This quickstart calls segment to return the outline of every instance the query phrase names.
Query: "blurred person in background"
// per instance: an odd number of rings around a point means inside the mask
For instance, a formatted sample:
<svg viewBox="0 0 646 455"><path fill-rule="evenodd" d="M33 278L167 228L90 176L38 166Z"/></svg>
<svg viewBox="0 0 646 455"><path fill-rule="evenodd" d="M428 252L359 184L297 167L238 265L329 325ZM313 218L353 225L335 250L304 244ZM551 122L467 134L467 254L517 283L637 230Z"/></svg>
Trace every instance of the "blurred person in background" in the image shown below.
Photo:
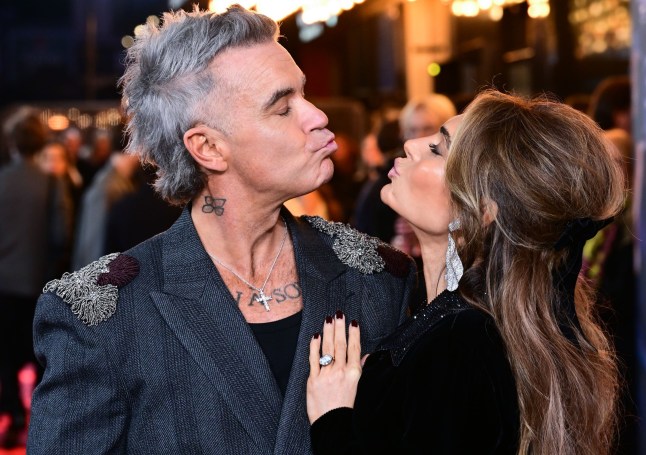
<svg viewBox="0 0 646 455"><path fill-rule="evenodd" d="M76 164L83 181L84 188L88 188L93 183L93 179L109 160L112 153L115 148L121 148L119 144L113 144L112 135L110 131L101 128L94 130L90 144L83 146L79 151L79 158Z"/></svg>
<svg viewBox="0 0 646 455"><path fill-rule="evenodd" d="M134 192L139 183L136 178L142 175L139 173L140 163L136 156L125 154L120 151L115 151L93 179L90 185L83 194L76 227L76 231L72 255L72 269L78 269L98 259L108 253L106 242L107 235L108 215L113 205L125 196Z"/></svg>
<svg viewBox="0 0 646 455"><path fill-rule="evenodd" d="M60 136L60 141L65 148L68 156L68 178L75 188L75 192L80 195L85 186L89 182L85 182L78 169L78 162L80 153L83 147L83 138L81 132L75 127L71 126L64 130ZM78 202L78 198L76 198L74 202Z"/></svg>
<svg viewBox="0 0 646 455"><path fill-rule="evenodd" d="M138 166L133 181L136 186L133 192L126 193L112 204L108 211L105 232L106 237L105 244L105 252L120 251L126 251L147 239L166 230L174 223L181 213L181 208L167 203L155 192L153 186L156 176L156 168L149 166Z"/></svg>
<svg viewBox="0 0 646 455"><path fill-rule="evenodd" d="M331 180L327 183L321 186L318 190L326 203L329 220L346 223L350 222L362 183L357 177L357 167L359 159L359 148L357 143L350 135L343 133L336 133L335 140L338 147L336 151L331 157L334 164L334 173Z"/></svg>
<svg viewBox="0 0 646 455"><path fill-rule="evenodd" d="M359 173L364 183L364 187L378 179L382 169L390 158L388 154L391 150L399 148L401 139L398 126L393 127L393 122L397 121L400 112L400 108L389 103L386 103L373 112L370 116L371 127L369 133L365 135L360 144L360 152ZM384 143L384 137L387 142L390 137L398 144L390 146L390 142Z"/></svg>
<svg viewBox="0 0 646 455"><path fill-rule="evenodd" d="M637 454L637 429L636 406L633 399L636 395L636 329L637 283L633 257L635 239L633 226L631 192L628 190L624 210L613 222L598 233L594 238L587 242L584 251L584 265L582 273L597 291L597 300L604 309L601 314L604 324L611 333L620 362L621 372L627 385L623 388L622 401L626 416L620 427L618 451L623 454ZM635 151L631 135L632 119L631 81L629 75L618 75L605 78L593 90L588 108L588 113L606 133L606 137L614 144L615 159L620 162L625 173L629 189L632 188L633 166Z"/></svg>
<svg viewBox="0 0 646 455"><path fill-rule="evenodd" d="M61 256L66 252L71 230L71 207L65 197L62 181L44 173L36 161L36 157L46 144L48 133L37 112L26 107L19 109L6 123L10 148L15 153L12 161L0 169L0 266L0 414L9 415L11 421L9 431L0 437L0 443L5 447L11 447L23 441L27 415L19 394L18 372L26 364L35 360L32 345L32 320L37 299L47 281L60 272Z"/></svg>
<svg viewBox="0 0 646 455"><path fill-rule="evenodd" d="M410 99L402 109L399 117L400 129L403 141L424 137L437 133L441 125L456 114L456 108L452 101L446 96L438 93L433 93L421 98Z"/></svg>
<svg viewBox="0 0 646 455"><path fill-rule="evenodd" d="M602 129L607 130L615 128L619 128L624 130L630 134L632 129L631 106L631 82L629 76L625 75L618 75L609 77L602 80L595 88L590 97L588 108L588 113L599 125Z"/></svg>
<svg viewBox="0 0 646 455"><path fill-rule="evenodd" d="M43 171L47 174L63 180L68 174L68 170L70 165L66 149L62 143L49 141L43 148L38 157L38 161Z"/></svg>
<svg viewBox="0 0 646 455"><path fill-rule="evenodd" d="M13 109L7 108L0 112L0 125L3 125L0 129L0 168L5 165L10 163L12 159L12 155L10 149L11 148L9 136L10 136L10 122L8 120L13 112Z"/></svg>
<svg viewBox="0 0 646 455"><path fill-rule="evenodd" d="M70 270L71 260L71 248L73 243L77 208L75 202L76 187L70 178L70 167L69 156L63 144L55 141L48 141L42 150L38 155L38 162L41 168L44 172L60 182L59 184L63 192L62 196L65 200L66 207L69 207L71 223L69 237L65 251L60 257L60 263L54 273L55 277Z"/></svg>
<svg viewBox="0 0 646 455"><path fill-rule="evenodd" d="M379 169L384 165L384 156L378 145L377 137L376 133L371 132L363 138L360 144L360 157L359 170L365 182L374 181L378 176Z"/></svg>
<svg viewBox="0 0 646 455"><path fill-rule="evenodd" d="M375 135L375 143L371 155L379 155L380 161L373 158L373 162L380 162L376 169L376 177L365 182L358 196L353 221L355 227L360 231L389 243L395 235L394 227L397 216L392 209L381 201L380 194L381 188L389 182L387 175L395 158L403 154L401 136L398 119L384 121L377 129Z"/></svg>
<svg viewBox="0 0 646 455"><path fill-rule="evenodd" d="M613 157L620 165L628 182L625 205L621 213L617 215L615 220L586 243L584 250L584 259L581 273L596 291L596 299L600 307L600 316L606 329L608 330L616 350L623 382L622 395L623 418L620 422L617 453L628 455L637 454L637 414L635 400L637 391L636 364L637 279L633 261L635 237L633 228L631 196L634 155L633 143L628 132L618 127L605 131L605 135L612 145Z"/></svg>

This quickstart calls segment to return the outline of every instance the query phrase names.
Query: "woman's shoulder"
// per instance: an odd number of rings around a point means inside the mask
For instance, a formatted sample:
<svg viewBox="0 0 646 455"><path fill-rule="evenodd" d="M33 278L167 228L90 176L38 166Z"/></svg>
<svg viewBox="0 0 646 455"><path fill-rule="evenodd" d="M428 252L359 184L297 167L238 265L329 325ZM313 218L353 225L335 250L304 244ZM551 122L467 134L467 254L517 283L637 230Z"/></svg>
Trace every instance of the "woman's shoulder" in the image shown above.
<svg viewBox="0 0 646 455"><path fill-rule="evenodd" d="M469 304L455 292L445 291L433 301L415 313L380 345L379 350L389 352L394 366L398 366L412 352L417 352L420 348L429 349L442 349L463 350L493 348L498 349L502 346L498 330L492 317L484 311Z"/></svg>
<svg viewBox="0 0 646 455"><path fill-rule="evenodd" d="M443 324L439 324L436 331L437 336L444 335L461 339L468 338L466 339L482 338L483 340L500 339L500 335L493 317L482 309L470 305L462 311L452 314L444 318Z"/></svg>
<svg viewBox="0 0 646 455"><path fill-rule="evenodd" d="M470 353L474 355L490 352L499 352L504 349L500 333L492 316L480 309L471 306L461 311L445 316L439 323L425 334L419 341L420 346L432 347L436 349L449 349L455 352Z"/></svg>
<svg viewBox="0 0 646 455"><path fill-rule="evenodd" d="M433 383L438 388L444 390L458 390L485 391L508 394L510 399L515 395L514 379L504 343L492 317L482 310L471 307L464 310L447 316L417 340L401 363L402 374L408 376L411 386Z"/></svg>

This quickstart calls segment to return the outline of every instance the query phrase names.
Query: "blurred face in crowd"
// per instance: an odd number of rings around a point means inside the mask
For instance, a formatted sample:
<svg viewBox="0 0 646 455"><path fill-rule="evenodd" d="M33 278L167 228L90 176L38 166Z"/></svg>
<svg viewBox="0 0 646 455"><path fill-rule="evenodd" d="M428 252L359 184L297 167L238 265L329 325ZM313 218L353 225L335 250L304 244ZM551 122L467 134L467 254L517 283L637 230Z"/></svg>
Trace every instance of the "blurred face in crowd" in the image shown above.
<svg viewBox="0 0 646 455"><path fill-rule="evenodd" d="M362 141L360 150L361 156L362 161L370 168L375 168L379 167L383 165L385 160L381 150L379 149L376 136L373 134L368 134Z"/></svg>
<svg viewBox="0 0 646 455"><path fill-rule="evenodd" d="M42 168L45 173L60 177L64 176L67 172L68 166L67 152L61 144L54 143L46 145L41 154L41 158L40 162Z"/></svg>
<svg viewBox="0 0 646 455"><path fill-rule="evenodd" d="M82 139L81 135L79 131L74 129L70 129L65 132L63 139L64 143L67 150L69 158L72 162L76 162L79 154L80 149L82 145Z"/></svg>
<svg viewBox="0 0 646 455"><path fill-rule="evenodd" d="M230 127L220 140L229 151L231 170L238 174L247 187L252 188L257 192L279 193L285 200L311 191L331 179L334 169L330 156L337 148L333 134L326 127L328 120L325 114L306 99L304 93L305 77L290 55L281 45L273 41L252 46L232 48L217 56L214 62L216 80L220 80L227 89L225 121Z"/></svg>
<svg viewBox="0 0 646 455"><path fill-rule="evenodd" d="M462 116L456 116L445 123L439 132L428 137L409 140L404 145L405 157L396 159L393 167L388 175L392 182L382 188L381 195L382 200L412 225L422 231L431 235L446 235L448 231L448 226L451 221L450 205L450 193L445 180L445 170L451 139L462 120Z"/></svg>
<svg viewBox="0 0 646 455"><path fill-rule="evenodd" d="M111 139L107 132L99 132L95 137L93 146L92 155L92 160L98 163L101 163L106 161L112 152Z"/></svg>
<svg viewBox="0 0 646 455"><path fill-rule="evenodd" d="M436 115L425 107L421 106L413 111L405 123L402 133L402 139L407 140L431 136L438 132L439 128L438 120Z"/></svg>
<svg viewBox="0 0 646 455"><path fill-rule="evenodd" d="M332 158L337 174L352 175L356 170L358 150L356 144L352 138L345 134L341 133L336 135L335 141L338 147Z"/></svg>

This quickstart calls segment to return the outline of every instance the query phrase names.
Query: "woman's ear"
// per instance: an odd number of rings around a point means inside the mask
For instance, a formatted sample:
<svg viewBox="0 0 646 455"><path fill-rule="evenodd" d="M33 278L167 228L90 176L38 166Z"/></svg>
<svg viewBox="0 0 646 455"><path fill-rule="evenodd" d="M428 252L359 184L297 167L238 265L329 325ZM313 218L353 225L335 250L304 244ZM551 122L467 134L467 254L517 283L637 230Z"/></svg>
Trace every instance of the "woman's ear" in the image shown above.
<svg viewBox="0 0 646 455"><path fill-rule="evenodd" d="M492 223L495 219L497 215L498 207L496 202L490 199L486 199L483 204L482 214L483 213L482 217L483 225L487 226Z"/></svg>
<svg viewBox="0 0 646 455"><path fill-rule="evenodd" d="M228 149L222 133L207 126L203 125L198 125L188 130L184 133L183 140L185 147L198 164L204 168L212 171L221 172L225 171L228 167L227 156L228 158Z"/></svg>

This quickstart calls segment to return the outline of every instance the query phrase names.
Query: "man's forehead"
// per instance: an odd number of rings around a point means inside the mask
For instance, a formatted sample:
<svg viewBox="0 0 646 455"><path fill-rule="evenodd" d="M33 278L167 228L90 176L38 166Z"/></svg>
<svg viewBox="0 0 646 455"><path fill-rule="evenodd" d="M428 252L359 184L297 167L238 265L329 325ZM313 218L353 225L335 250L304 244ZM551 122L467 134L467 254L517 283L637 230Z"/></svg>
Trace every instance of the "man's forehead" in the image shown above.
<svg viewBox="0 0 646 455"><path fill-rule="evenodd" d="M212 65L216 70L233 74L237 74L249 70L258 70L279 64L286 65L290 64L296 66L291 56L283 46L276 42L272 41L265 42L243 46L238 46L229 48L219 53L213 60Z"/></svg>
<svg viewBox="0 0 646 455"><path fill-rule="evenodd" d="M291 85L304 83L304 75L285 48L276 42L271 41L251 45L230 48L217 55L211 64L217 79L226 80L231 87L236 86L244 88L259 90L264 87L284 85L287 80L291 80ZM292 88L300 90L300 86Z"/></svg>

